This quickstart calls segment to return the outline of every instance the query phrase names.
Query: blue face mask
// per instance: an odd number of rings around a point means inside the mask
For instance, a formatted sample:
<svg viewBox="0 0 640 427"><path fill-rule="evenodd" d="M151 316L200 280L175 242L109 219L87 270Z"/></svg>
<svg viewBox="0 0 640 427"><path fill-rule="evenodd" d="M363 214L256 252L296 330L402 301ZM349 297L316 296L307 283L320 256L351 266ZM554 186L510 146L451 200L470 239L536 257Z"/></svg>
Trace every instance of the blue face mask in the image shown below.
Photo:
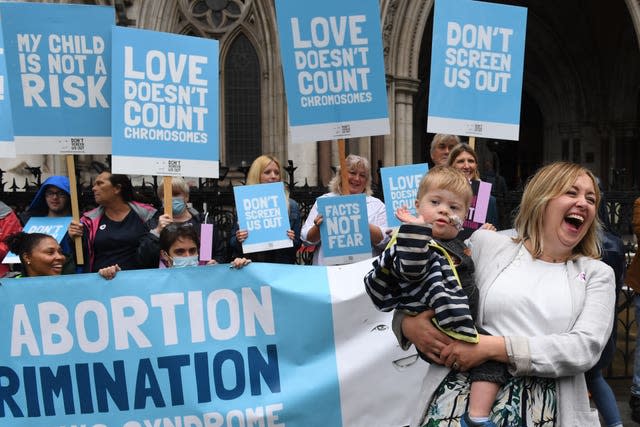
<svg viewBox="0 0 640 427"><path fill-rule="evenodd" d="M173 262L172 268L180 268L198 266L199 261L198 259L198 255L193 255L195 256L175 257L172 258Z"/></svg>
<svg viewBox="0 0 640 427"><path fill-rule="evenodd" d="M186 205L183 198L181 197L173 197L172 200L172 211L174 215L178 215L182 213L186 208Z"/></svg>

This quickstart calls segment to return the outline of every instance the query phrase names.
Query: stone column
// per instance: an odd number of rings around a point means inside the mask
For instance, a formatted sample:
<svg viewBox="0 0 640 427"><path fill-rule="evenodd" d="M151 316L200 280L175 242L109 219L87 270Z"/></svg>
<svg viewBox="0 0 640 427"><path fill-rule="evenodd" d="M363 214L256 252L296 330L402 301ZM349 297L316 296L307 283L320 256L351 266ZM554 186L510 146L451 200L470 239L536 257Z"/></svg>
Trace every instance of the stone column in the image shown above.
<svg viewBox="0 0 640 427"><path fill-rule="evenodd" d="M394 100L394 113L395 119L391 124L392 131L391 135L392 137L391 141L387 140L384 141L389 144L385 148L385 154L384 159L386 165L401 165L415 163L412 155L413 135L413 108L414 96L417 92L419 83L416 79L393 77L390 86L390 90L393 90Z"/></svg>

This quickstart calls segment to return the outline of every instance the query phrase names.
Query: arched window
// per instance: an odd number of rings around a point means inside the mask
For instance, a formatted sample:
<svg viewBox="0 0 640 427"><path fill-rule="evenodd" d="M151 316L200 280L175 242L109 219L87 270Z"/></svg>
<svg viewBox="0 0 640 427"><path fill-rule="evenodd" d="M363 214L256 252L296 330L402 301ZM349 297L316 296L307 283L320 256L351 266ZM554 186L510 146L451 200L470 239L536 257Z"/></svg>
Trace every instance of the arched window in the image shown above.
<svg viewBox="0 0 640 427"><path fill-rule="evenodd" d="M253 46L245 35L240 34L235 39L229 49L224 69L224 115L226 158L226 166L235 167L240 166L244 160L248 166L257 157L262 154L261 143L261 104L260 81L260 70L258 58Z"/></svg>

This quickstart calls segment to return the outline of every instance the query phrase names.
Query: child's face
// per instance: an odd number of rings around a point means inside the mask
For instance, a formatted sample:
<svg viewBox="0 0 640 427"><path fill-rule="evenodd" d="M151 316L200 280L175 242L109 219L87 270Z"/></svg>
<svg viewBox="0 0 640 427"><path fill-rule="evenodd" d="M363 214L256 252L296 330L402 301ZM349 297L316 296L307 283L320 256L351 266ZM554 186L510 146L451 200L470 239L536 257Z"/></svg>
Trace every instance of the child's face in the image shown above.
<svg viewBox="0 0 640 427"><path fill-rule="evenodd" d="M432 236L439 239L452 239L456 237L458 233L457 222L453 217L458 217L460 221L464 221L467 213L467 208L463 198L447 190L441 189L433 189L427 191L420 199L416 201L416 209L418 214L423 218L424 222L432 226Z"/></svg>

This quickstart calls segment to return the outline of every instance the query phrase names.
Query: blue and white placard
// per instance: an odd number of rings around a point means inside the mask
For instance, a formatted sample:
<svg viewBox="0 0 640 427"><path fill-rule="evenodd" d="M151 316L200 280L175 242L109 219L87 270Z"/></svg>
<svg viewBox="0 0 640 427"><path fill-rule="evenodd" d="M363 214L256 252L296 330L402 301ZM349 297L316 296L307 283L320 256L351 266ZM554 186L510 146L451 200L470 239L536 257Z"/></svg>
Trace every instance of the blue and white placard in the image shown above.
<svg viewBox="0 0 640 427"><path fill-rule="evenodd" d="M381 168L381 175L385 205L387 216L387 222L389 227L396 227L402 225L395 215L395 211L402 206L406 207L412 215L416 215L415 203L417 198L418 188L423 177L428 172L428 163Z"/></svg>
<svg viewBox="0 0 640 427"><path fill-rule="evenodd" d="M435 4L427 128L428 132L515 140L519 140L519 128L527 12L526 8L471 0L436 0Z"/></svg>
<svg viewBox="0 0 640 427"><path fill-rule="evenodd" d="M113 171L117 173L180 176L184 175L217 178L219 171L218 110L218 44L216 40L121 27L113 27L113 89L112 93Z"/></svg>
<svg viewBox="0 0 640 427"><path fill-rule="evenodd" d="M2 427L153 427L306 427L407 426L418 402L419 393L405 392L419 389L429 366L413 350L401 350L391 329L392 313L377 312L364 290L361 279L371 268L370 260L339 267L304 266L264 263L254 263L238 270L219 265L188 268L121 271L109 282L95 273L2 280L0 322L0 376L2 402L0 420Z"/></svg>
<svg viewBox="0 0 640 427"><path fill-rule="evenodd" d="M387 98L378 0L361 0L357 1L329 0L314 2L295 0L275 0L288 109L289 125L291 141L295 143L386 134L390 132L387 108Z"/></svg>
<svg viewBox="0 0 640 427"><path fill-rule="evenodd" d="M59 243L61 242L65 235L72 220L72 217L31 217L24 226L23 232L28 233L41 233L51 235ZM19 255L9 251L1 263L5 264L20 263Z"/></svg>
<svg viewBox="0 0 640 427"><path fill-rule="evenodd" d="M13 133L13 127L11 109L10 98L8 86L7 70L6 66L2 27L2 17L0 13L0 158L10 158L15 157L15 145Z"/></svg>
<svg viewBox="0 0 640 427"><path fill-rule="evenodd" d="M115 22L114 7L14 2L0 4L9 90L12 108L13 124L17 154L109 154L111 150L110 106L111 102L111 27Z"/></svg>
<svg viewBox="0 0 640 427"><path fill-rule="evenodd" d="M371 257L371 244L369 231L366 198L364 194L328 197L321 197L317 199L318 213L323 216L323 221L320 226L321 242L320 250L323 251L325 265L335 265L351 263Z"/></svg>
<svg viewBox="0 0 640 427"><path fill-rule="evenodd" d="M233 187L237 214L240 230L248 230L248 237L242 244L243 253L248 253L292 247L294 242L288 238L287 232L290 227L288 211L288 202L285 195L283 182L238 186Z"/></svg>

